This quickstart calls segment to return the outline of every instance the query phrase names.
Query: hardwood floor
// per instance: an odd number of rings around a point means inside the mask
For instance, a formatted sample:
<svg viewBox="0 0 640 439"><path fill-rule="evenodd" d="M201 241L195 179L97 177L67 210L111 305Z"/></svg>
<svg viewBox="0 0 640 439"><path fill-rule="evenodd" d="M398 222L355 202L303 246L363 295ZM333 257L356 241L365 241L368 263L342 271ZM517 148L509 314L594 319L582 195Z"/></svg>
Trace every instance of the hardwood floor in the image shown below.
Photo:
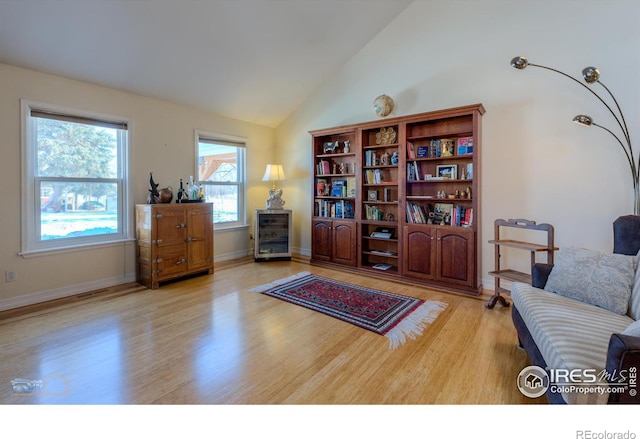
<svg viewBox="0 0 640 439"><path fill-rule="evenodd" d="M544 403L521 396L515 384L518 373L528 364L525 353L516 347L516 335L508 308L485 309L483 300L449 294L297 262L246 263L217 267L214 276L200 276L150 290L134 285L124 291L114 289L76 300L0 313L0 350L3 356L0 371L0 402L12 404L480 404ZM389 350L386 338L313 311L259 294L247 293L250 288L304 271L377 289L448 303L447 309L418 338L395 350ZM10 381L17 378L44 380L46 387L29 395L13 395Z"/></svg>

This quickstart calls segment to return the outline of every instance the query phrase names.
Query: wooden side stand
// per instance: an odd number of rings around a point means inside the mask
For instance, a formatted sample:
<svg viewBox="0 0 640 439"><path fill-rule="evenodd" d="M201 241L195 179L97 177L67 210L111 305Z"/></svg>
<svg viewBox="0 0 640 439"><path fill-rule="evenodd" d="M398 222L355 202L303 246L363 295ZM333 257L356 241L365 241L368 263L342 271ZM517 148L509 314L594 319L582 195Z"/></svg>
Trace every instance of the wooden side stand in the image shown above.
<svg viewBox="0 0 640 439"><path fill-rule="evenodd" d="M494 244L495 250L495 270L489 273L491 275L495 277L495 292L485 306L491 310L498 301L503 307L508 307L509 303L500 293L510 293L510 290L500 287L500 280L504 279L515 282L531 283L531 274L521 272L511 269L501 268L500 261L501 256L500 251L501 247L509 247L529 251L531 254L531 267L536 263L536 253L541 252L547 252L547 264L553 264L554 258L554 252L559 249L554 246L554 229L552 225L548 224L536 224L536 222L524 219L498 219L494 221L494 235L495 239L487 241L491 244ZM500 238L500 227L524 229L541 231L547 233L547 244L545 245L521 241Z"/></svg>

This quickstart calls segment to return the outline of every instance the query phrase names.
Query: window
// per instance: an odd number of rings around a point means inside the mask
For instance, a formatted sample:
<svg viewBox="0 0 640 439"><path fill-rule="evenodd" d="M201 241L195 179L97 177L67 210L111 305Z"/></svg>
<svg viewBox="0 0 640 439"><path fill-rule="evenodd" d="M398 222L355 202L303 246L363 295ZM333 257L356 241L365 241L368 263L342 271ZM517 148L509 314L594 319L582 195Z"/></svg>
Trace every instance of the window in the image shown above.
<svg viewBox="0 0 640 439"><path fill-rule="evenodd" d="M205 200L214 204L214 223L218 225L217 229L228 228L246 225L245 190L245 152L246 146L245 139L196 131L197 151L197 169L198 181L203 189Z"/></svg>
<svg viewBox="0 0 640 439"><path fill-rule="evenodd" d="M128 238L128 192L126 186L128 149L127 144L128 125L125 120L103 115L96 115L44 104L23 101L23 215L26 219L22 234L22 253L65 248L117 241Z"/></svg>

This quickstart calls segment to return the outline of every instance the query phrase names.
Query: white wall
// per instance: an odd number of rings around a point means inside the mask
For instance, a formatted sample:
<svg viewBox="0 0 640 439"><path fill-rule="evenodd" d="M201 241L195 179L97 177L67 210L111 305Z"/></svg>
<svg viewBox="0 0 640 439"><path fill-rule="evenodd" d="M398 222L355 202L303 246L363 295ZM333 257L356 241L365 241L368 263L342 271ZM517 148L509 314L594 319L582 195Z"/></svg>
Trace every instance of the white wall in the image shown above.
<svg viewBox="0 0 640 439"><path fill-rule="evenodd" d="M186 179L195 172L195 145L194 134L196 129L247 138L247 160L249 221L251 225L253 209L264 207L269 185L260 181L266 164L270 161L274 146L274 129L227 118L197 109L139 96L68 79L0 64L0 187L4 188L0 212L0 310L135 280L135 246L131 243L55 255L26 258L17 255L20 250L21 205L20 180L20 98L131 118L130 146L132 154L132 166L134 203L145 203L147 194L149 171L153 171L154 179L163 187L170 185L177 189L180 177ZM236 231L215 232L215 261L247 256L251 243L249 239L250 228ZM16 271L17 282L4 283L4 270Z"/></svg>
<svg viewBox="0 0 640 439"><path fill-rule="evenodd" d="M385 93L395 99L396 107L392 117L482 102L487 111L483 119L482 184L482 269L485 287L493 287L493 279L486 273L493 268L493 247L485 242L493 237L493 221L497 218L525 218L550 223L555 226L557 246L579 246L604 251L612 250L612 223L618 216L632 213L632 187L626 157L612 136L595 127L587 128L571 123L573 116L585 112L607 127L616 128L605 109L582 87L555 73L532 67L520 72L510 67L509 62L514 55L526 55L531 62L554 67L579 78L582 67L594 65L600 68L603 82L615 93L630 126L632 140L640 143L640 4L637 0L593 1L553 0L533 1L493 0L473 1L416 1L277 129L277 153L289 180L283 185L287 206L295 209L294 246L309 255L312 163L309 130L324 128L376 119L371 104L375 96ZM508 253L503 261L523 270L528 266L529 254ZM600 93L603 89L596 84L593 89Z"/></svg>

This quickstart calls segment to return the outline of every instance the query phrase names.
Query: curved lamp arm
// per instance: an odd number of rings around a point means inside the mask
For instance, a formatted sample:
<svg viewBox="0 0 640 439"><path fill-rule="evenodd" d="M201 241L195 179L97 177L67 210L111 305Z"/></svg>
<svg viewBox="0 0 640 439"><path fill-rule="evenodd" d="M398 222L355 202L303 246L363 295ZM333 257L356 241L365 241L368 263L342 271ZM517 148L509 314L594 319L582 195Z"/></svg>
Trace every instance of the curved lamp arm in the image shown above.
<svg viewBox="0 0 640 439"><path fill-rule="evenodd" d="M537 67L555 72L572 80L587 90L593 95L607 108L614 118L625 135L625 140L630 144L628 132L626 129L626 122L623 124L618 116L608 104L595 92L590 88L575 78L563 72L553 68L537 64L531 63L524 57L519 56L513 58L511 61L511 66L519 70L523 70L528 66L532 66ZM612 97L615 103L622 119L624 122L624 117L617 102L607 87L599 81L599 70L593 67L588 67L583 70L583 76L588 83L599 82Z"/></svg>
<svg viewBox="0 0 640 439"><path fill-rule="evenodd" d="M633 160L632 151L630 153L627 149L624 144L617 135L616 135L609 129L605 127L594 122L590 116L584 115L578 115L573 118L573 121L581 125L586 126L595 126L600 128L606 131L612 135L618 142L621 146L625 154L629 164L631 170L634 188L638 186L639 182L639 176L638 171Z"/></svg>
<svg viewBox="0 0 640 439"><path fill-rule="evenodd" d="M640 161L636 164L628 128L622 111L619 104L610 90L599 80L600 76L599 70L594 67L587 67L582 70L583 78L587 84L598 83L605 89L615 104L618 114L593 90L575 78L559 70L545 66L531 63L524 57L518 56L511 59L511 66L519 70L523 70L530 65L555 72L572 80L587 90L599 100L609 111L617 123L624 137L625 143L613 132L609 129L593 122L592 118L586 115L579 115L574 117L573 121L585 126L596 126L606 131L614 137L621 146L624 152L631 170L634 190L634 215L640 215Z"/></svg>

